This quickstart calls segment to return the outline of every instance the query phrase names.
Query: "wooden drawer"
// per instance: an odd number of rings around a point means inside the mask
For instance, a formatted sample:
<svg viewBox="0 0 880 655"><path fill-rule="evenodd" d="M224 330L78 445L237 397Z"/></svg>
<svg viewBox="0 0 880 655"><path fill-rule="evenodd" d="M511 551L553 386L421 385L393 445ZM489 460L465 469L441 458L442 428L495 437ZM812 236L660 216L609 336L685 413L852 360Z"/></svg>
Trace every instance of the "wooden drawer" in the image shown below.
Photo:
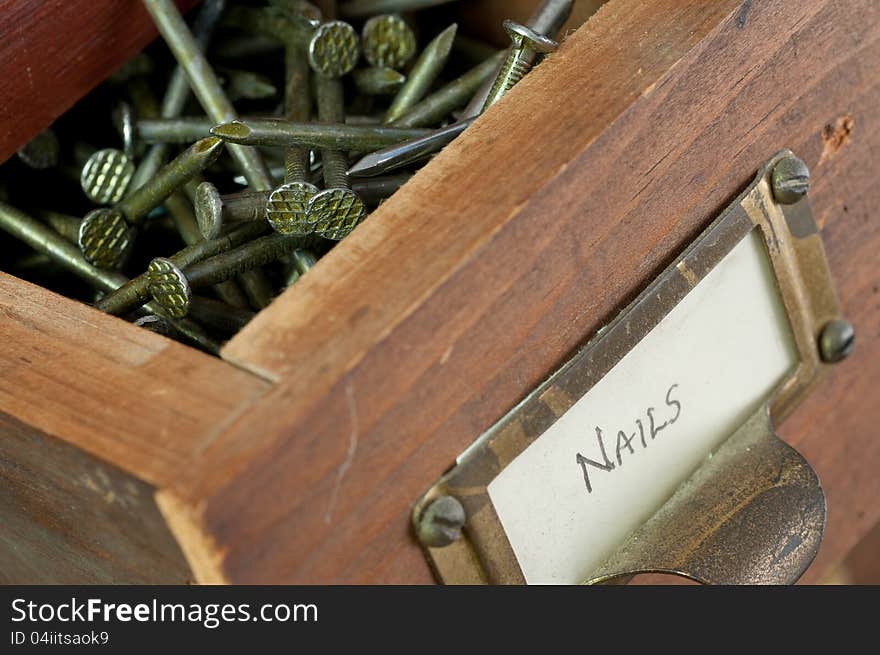
<svg viewBox="0 0 880 655"><path fill-rule="evenodd" d="M433 579L410 528L410 506L465 448L628 302L748 183L760 164L782 147L792 148L813 170L811 196L844 308L860 336L856 351L782 427L781 435L807 457L822 479L829 507L824 546L805 580L814 583L880 519L880 444L875 437L880 415L880 274L876 266L880 226L873 216L880 201L880 6L872 1L611 0L551 57L226 346L220 361L7 275L0 275L0 432L0 582L426 583ZM69 3L15 1L3 5L3 158L72 103L152 34L138 0L76 3L94 12L89 32L67 17L47 30L27 31ZM483 2L463 8L468 25L527 14L529 3ZM61 32L79 55L60 60L35 46ZM93 44L124 28L112 52ZM59 83L84 70L83 81Z"/></svg>

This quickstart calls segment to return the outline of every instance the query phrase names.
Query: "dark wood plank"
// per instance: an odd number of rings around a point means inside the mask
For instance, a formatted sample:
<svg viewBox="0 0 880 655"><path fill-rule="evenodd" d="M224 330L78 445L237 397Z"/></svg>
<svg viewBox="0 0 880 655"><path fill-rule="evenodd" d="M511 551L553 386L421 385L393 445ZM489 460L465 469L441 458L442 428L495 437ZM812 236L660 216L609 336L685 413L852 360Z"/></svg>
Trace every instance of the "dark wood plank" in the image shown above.
<svg viewBox="0 0 880 655"><path fill-rule="evenodd" d="M125 61L142 49L157 34L140 0L1 0L0 5L0 162L5 161L24 143L49 125ZM193 6L198 0L176 0L182 10Z"/></svg>
<svg viewBox="0 0 880 655"><path fill-rule="evenodd" d="M5 415L0 415L0 584L111 584L128 583L151 584L187 584L193 578L183 556L156 506L151 486L75 448Z"/></svg>
<svg viewBox="0 0 880 655"><path fill-rule="evenodd" d="M201 544L223 544L204 554L218 567L215 578L246 582L425 582L431 576L409 532L409 506L475 437L503 414L641 289L751 178L763 161L784 145L798 152L815 171L813 202L824 228L844 307L865 337L855 355L785 427L784 436L804 451L824 479L831 506L824 558L840 557L880 516L877 480L880 361L877 267L868 264L880 243L880 227L868 218L880 199L873 176L878 168L880 81L880 7L869 0L749 3L612 0L552 57L438 158L227 347L225 357L282 382L208 449L206 474L167 490ZM828 126L849 115L855 124L852 134L830 149ZM257 505L259 497L285 500Z"/></svg>

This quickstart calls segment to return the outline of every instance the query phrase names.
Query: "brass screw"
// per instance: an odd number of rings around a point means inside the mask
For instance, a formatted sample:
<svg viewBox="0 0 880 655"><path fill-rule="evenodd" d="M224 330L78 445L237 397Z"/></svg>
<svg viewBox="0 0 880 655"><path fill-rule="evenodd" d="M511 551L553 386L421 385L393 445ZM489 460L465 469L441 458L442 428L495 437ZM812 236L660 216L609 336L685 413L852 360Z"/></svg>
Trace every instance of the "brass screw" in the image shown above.
<svg viewBox="0 0 880 655"><path fill-rule="evenodd" d="M511 39L513 47L502 67L501 71L496 79L483 107L483 112L496 103L531 70L539 54L545 54L555 51L558 47L557 42L536 32L530 28L510 20L505 20L504 27Z"/></svg>
<svg viewBox="0 0 880 655"><path fill-rule="evenodd" d="M837 363L847 358L852 352L855 341L855 331L853 326L850 322L843 319L835 319L826 324L822 330L819 340L819 348L822 359L827 363Z"/></svg>
<svg viewBox="0 0 880 655"><path fill-rule="evenodd" d="M785 157L774 166L771 176L771 180L774 197L778 203L787 205L795 203L805 196L809 189L809 182L810 172L805 163L793 155Z"/></svg>
<svg viewBox="0 0 880 655"><path fill-rule="evenodd" d="M362 30L362 40L364 56L368 63L375 68L401 69L415 56L417 44L415 35L410 27L398 14L386 14L372 17L366 21Z"/></svg>
<svg viewBox="0 0 880 655"><path fill-rule="evenodd" d="M466 521L466 514L461 502L451 496L440 496L429 504L422 512L417 523L417 537L424 546L432 548L445 547L460 539L462 529Z"/></svg>

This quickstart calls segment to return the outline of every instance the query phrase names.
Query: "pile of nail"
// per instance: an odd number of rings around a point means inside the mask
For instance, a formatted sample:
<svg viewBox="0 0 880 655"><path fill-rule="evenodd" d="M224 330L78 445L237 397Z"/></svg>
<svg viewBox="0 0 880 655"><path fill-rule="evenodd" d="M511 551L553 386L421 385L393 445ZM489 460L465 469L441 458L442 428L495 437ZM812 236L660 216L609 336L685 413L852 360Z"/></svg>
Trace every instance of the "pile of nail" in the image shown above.
<svg viewBox="0 0 880 655"><path fill-rule="evenodd" d="M101 310L214 353L276 295L293 284L410 178L417 168L464 131L480 113L498 101L545 54L556 48L554 37L571 10L572 0L545 0L526 26L510 21L504 23L513 45L504 51L464 35L434 7L450 0L355 0L321 3L323 11L303 0L266 0L256 3L204 0L187 23L172 0L142 0L163 39L130 61L52 127L34 138L1 170L11 183L0 189L0 228L29 248L7 249L5 270L91 303Z"/></svg>

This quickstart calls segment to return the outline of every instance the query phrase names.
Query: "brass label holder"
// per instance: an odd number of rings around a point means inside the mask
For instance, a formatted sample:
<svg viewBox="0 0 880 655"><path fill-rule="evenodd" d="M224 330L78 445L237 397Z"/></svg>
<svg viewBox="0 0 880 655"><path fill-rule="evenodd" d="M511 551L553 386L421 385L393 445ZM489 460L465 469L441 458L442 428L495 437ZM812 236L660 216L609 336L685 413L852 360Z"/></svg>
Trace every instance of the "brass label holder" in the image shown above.
<svg viewBox="0 0 880 655"><path fill-rule="evenodd" d="M821 379L828 366L818 348L825 327L842 318L821 239L806 195L781 204L774 190L774 168L794 156L785 149L766 162L748 188L634 301L563 366L476 441L413 507L413 522L428 559L440 581L449 584L524 584L525 577L487 489L493 480L611 370L741 241L757 230L765 247L797 352L797 363L761 406L692 473L646 522L632 532L602 564L584 576L584 583L608 583L646 572L670 573L708 584L791 584L801 576L818 552L825 524L825 499L817 476L802 456L776 436L774 430ZM447 502L461 514L461 526L448 516L437 518L435 509Z"/></svg>

